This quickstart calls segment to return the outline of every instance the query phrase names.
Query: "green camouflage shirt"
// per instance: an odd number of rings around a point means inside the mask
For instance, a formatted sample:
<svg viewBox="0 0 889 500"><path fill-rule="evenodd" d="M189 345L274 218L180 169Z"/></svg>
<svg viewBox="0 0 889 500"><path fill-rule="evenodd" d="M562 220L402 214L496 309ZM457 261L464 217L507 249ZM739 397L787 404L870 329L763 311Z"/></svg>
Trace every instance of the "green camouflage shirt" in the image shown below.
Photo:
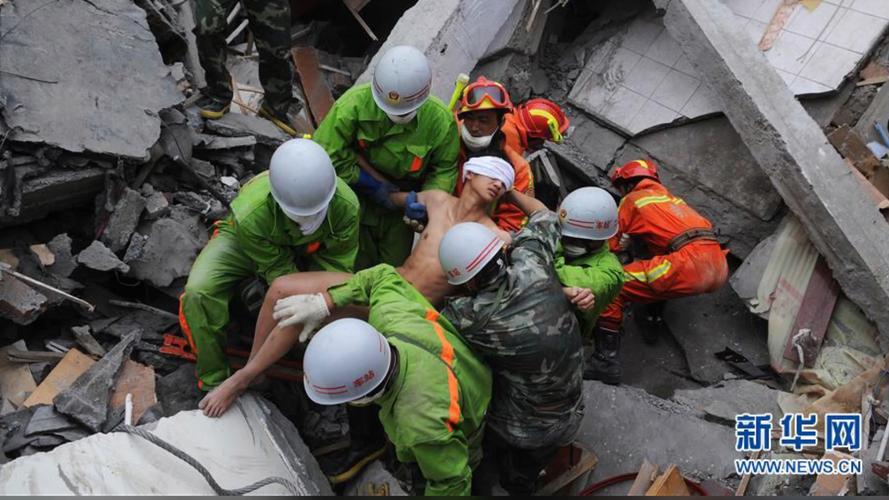
<svg viewBox="0 0 889 500"><path fill-rule="evenodd" d="M581 342L578 323L571 305L566 299L554 270L554 256L560 237L559 223L555 213L542 210L532 214L526 227L515 236L509 255L511 263L503 277L474 296L450 299L443 313L468 342L491 366L494 378L492 399L487 418L489 428L516 448L531 449L569 444L576 433L583 414Z"/></svg>

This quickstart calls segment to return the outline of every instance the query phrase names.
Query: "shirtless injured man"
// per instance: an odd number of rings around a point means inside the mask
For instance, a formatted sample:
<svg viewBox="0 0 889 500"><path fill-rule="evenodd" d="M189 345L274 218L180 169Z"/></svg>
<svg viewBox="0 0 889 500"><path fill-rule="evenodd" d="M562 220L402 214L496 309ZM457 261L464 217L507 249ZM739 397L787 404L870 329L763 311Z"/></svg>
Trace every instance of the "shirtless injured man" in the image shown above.
<svg viewBox="0 0 889 500"><path fill-rule="evenodd" d="M488 214L491 207L502 195L511 189L514 181L514 169L509 163L498 157L484 156L469 159L464 166L465 186L459 198L438 189L416 193L392 193L392 203L402 207L417 203L425 205L429 218L411 254L402 266L397 268L398 273L434 305L438 306L454 287L449 285L439 263L438 251L440 242L446 232L458 222L476 222L487 226L508 244L511 239L508 233L498 228ZM220 417L248 387L267 369L286 354L299 342L305 342L311 332L317 329L321 321L279 328L272 315L276 301L283 298L298 295L302 298L314 297L331 287L346 282L353 274L329 272L301 272L277 278L270 286L259 314L249 361L204 398L198 406L210 417ZM331 321L344 317L366 318L367 312L361 307L338 309L324 321ZM308 302L305 307L319 307Z"/></svg>

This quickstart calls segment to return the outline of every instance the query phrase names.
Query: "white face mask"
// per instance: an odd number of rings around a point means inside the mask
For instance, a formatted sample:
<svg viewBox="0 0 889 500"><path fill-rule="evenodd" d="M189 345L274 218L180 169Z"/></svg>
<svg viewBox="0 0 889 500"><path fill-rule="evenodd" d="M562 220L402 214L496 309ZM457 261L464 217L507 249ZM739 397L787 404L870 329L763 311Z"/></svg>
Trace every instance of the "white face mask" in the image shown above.
<svg viewBox="0 0 889 500"><path fill-rule="evenodd" d="M386 114L391 121L396 124L404 124L408 123L416 116L417 112L416 110L411 112L403 115L395 115L387 113Z"/></svg>
<svg viewBox="0 0 889 500"><path fill-rule="evenodd" d="M489 146L495 134L477 137L471 135L465 125L461 125L461 136L464 143L469 150L474 151L479 151Z"/></svg>
<svg viewBox="0 0 889 500"><path fill-rule="evenodd" d="M588 251L585 247L581 245L577 245L570 243L563 243L562 246L563 252L566 256L574 258L581 256L587 253Z"/></svg>
<svg viewBox="0 0 889 500"><path fill-rule="evenodd" d="M304 235L308 235L312 234L318 230L326 219L327 207L315 214L306 216L291 216L290 218L300 226L300 229Z"/></svg>

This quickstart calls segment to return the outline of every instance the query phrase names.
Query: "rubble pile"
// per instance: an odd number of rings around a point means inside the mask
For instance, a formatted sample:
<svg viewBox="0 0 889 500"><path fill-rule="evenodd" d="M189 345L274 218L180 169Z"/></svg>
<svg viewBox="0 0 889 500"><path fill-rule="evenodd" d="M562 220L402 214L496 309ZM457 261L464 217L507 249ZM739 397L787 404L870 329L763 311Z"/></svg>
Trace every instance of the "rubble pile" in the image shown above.
<svg viewBox="0 0 889 500"><path fill-rule="evenodd" d="M293 2L294 96L301 105L295 128L310 134L346 88L369 80L376 55L395 45L410 44L425 52L433 69L432 93L447 103L459 72L504 83L515 103L542 96L561 104L572 122L566 140L530 155L538 197L551 206L576 186L596 185L613 191L607 175L614 166L642 157L657 161L664 184L713 222L720 242L730 251L731 285L711 294L633 308L625 324L624 387L585 381L585 418L578 441L597 454L589 472L561 492L576 494L628 471L641 471L631 483L608 485L604 492L686 494L684 477L711 494L888 494L886 447L889 424L889 319L887 270L889 205L889 12L872 2L801 2L787 19L778 15L779 0L702 2L696 0L579 2L540 0L420 0L388 3L344 0L335 7ZM203 445L180 429L198 425L194 354L180 331L177 308L191 265L242 186L267 168L270 155L289 136L257 114L262 97L257 57L240 4L229 14L229 64L235 96L231 111L218 120L203 120L193 105L204 82L195 47L191 0L117 0L48 2L0 1L0 358L0 492L18 494L169 492L134 475L103 485L94 471L77 470L71 457L84 452L137 469L152 461L122 450L139 438L116 433L127 424L148 426L196 454ZM807 413L863 414L862 476L740 476L734 472L735 415ZM276 405L251 395L214 425L215 436L236 436L255 462L297 482L305 494L334 494L292 423L308 419L292 398L302 374L296 367L279 367L285 381L264 392ZM263 286L244 282L228 334L243 350L228 353L243 362ZM404 494L383 461L375 461L337 493L349 495ZM818 444L808 455L777 446L757 458L844 457ZM199 477L175 476L169 491L212 492ZM225 484L231 488L268 474L252 466ZM18 474L43 478L29 486L4 480ZM227 474L241 466L210 461L214 473Z"/></svg>

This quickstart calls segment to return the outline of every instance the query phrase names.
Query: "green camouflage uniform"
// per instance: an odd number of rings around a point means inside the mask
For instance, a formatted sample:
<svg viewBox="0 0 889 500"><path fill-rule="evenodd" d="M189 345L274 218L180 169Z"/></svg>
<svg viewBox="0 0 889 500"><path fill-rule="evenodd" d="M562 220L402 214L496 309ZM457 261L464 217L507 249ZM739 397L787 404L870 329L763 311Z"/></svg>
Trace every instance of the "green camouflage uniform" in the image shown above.
<svg viewBox="0 0 889 500"><path fill-rule="evenodd" d="M289 59L291 43L291 20L289 0L242 0L249 20L249 28L253 34L259 57L259 76L264 92L264 102L275 114L286 116L292 97L292 71ZM226 68L226 39L227 31L226 18L238 0L196 0L196 25L194 29L200 61L205 73L208 96L228 104L233 98L229 72Z"/></svg>
<svg viewBox="0 0 889 500"><path fill-rule="evenodd" d="M583 412L581 343L578 324L571 305L565 297L553 267L555 251L560 237L560 228L556 214L542 209L532 215L526 227L515 236L510 254L510 264L503 276L474 296L451 299L442 313L460 332L474 350L482 355L492 369L494 380L492 400L486 419L490 429L512 447L527 450L559 447L571 443L579 427Z"/></svg>

